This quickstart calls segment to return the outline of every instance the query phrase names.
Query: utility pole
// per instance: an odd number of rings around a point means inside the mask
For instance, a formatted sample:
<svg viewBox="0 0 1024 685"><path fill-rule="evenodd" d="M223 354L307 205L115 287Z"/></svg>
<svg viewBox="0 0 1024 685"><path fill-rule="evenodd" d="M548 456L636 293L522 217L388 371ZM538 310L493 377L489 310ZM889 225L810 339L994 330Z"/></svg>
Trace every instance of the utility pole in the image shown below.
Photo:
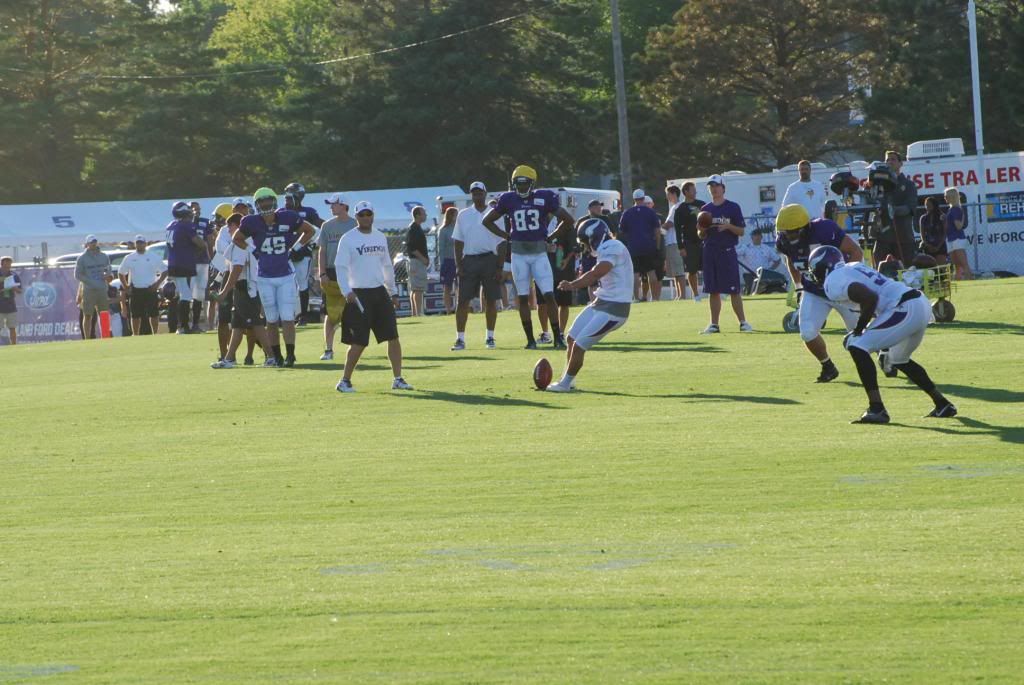
<svg viewBox="0 0 1024 685"><path fill-rule="evenodd" d="M632 192L631 163L625 87L620 18L618 0L610 0L614 70L616 86L616 97L618 128L619 156L622 202L624 207Z"/></svg>
<svg viewBox="0 0 1024 685"><path fill-rule="evenodd" d="M978 220L976 224L975 235L987 232L987 209L984 205L987 199L987 183L984 156L983 126L982 115L979 70L979 62L976 11L975 0L969 0L967 11L971 60L971 64L973 99L973 105L978 183ZM974 268L978 268L978 240L974 239Z"/></svg>

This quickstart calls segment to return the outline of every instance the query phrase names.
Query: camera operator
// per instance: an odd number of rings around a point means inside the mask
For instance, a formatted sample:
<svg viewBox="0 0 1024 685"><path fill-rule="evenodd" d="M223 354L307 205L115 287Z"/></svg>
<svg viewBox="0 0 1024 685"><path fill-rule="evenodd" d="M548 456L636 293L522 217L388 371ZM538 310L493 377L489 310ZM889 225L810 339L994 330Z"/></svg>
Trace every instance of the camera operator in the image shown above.
<svg viewBox="0 0 1024 685"><path fill-rule="evenodd" d="M907 267L918 252L914 234L915 215L918 204L916 183L902 173L903 157L899 152L890 150L886 152L885 162L896 176L894 189L889 197L889 207L891 228L884 227L877 235L873 249L873 259L876 265L885 260L889 255L893 255Z"/></svg>

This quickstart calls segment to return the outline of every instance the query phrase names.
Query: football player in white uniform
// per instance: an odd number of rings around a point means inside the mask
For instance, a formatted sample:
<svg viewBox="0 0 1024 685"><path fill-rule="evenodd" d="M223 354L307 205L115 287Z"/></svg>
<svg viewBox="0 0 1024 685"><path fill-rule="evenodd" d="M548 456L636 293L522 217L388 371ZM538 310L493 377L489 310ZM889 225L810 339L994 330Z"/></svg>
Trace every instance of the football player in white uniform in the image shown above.
<svg viewBox="0 0 1024 685"><path fill-rule="evenodd" d="M567 337L567 364L561 380L546 387L549 392L568 392L575 389L574 381L583 365L586 352L609 333L623 326L627 321L633 296L634 276L631 257L624 244L610 236L607 225L603 220L595 219L583 222L576 233L584 252L594 256L597 263L592 269L573 281L562 280L558 285L559 290L568 291L598 285L594 300L575 319L569 329Z"/></svg>
<svg viewBox="0 0 1024 685"><path fill-rule="evenodd" d="M888 363L900 371L931 397L936 407L926 417L947 418L957 415L957 409L936 387L923 367L912 360L911 355L920 346L931 317L931 305L920 291L888 278L860 263L845 264L842 252L834 246L821 246L813 251L808 259L809 277L823 287L827 298L843 306L859 306L860 316L854 328L844 339L844 346L850 352L869 400L869 408L855 423L885 424L891 421L879 392L876 369L870 355L881 350L888 350Z"/></svg>

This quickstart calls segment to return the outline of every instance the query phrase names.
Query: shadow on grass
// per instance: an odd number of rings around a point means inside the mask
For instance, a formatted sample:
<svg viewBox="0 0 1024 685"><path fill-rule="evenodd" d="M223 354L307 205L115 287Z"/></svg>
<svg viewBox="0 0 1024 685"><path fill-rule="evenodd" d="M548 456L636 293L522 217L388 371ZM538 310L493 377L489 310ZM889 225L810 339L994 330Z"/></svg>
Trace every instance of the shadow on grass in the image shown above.
<svg viewBox="0 0 1024 685"><path fill-rule="evenodd" d="M673 399L706 402L736 402L771 405L798 405L803 403L787 398L758 396L701 393L679 394L653 394L641 395L621 392L599 391L586 389L581 392L588 394L624 397L659 399Z"/></svg>
<svg viewBox="0 0 1024 685"><path fill-rule="evenodd" d="M595 349L599 351L659 353L670 352L722 353L726 351L717 347L698 343L670 342L652 343L603 343Z"/></svg>
<svg viewBox="0 0 1024 685"><path fill-rule="evenodd" d="M942 392L960 398L965 398L995 403L1024 403L1024 392L1002 388L992 388L940 383L936 383ZM888 386L882 389L886 392L890 389L897 390L909 390L924 394L919 388L908 380L904 379L904 383L900 385ZM859 388L861 383L849 381L841 381L833 384L841 384Z"/></svg>
<svg viewBox="0 0 1024 685"><path fill-rule="evenodd" d="M1016 324L1000 322L980 321L965 321L955 320L951 323L939 324L935 325L937 329L946 329L958 332L962 332L986 334L1009 334L1024 335L1024 326Z"/></svg>
<svg viewBox="0 0 1024 685"><path fill-rule="evenodd" d="M315 371L329 371L339 374L344 370L344 362L322 362L324 363L310 364L306 365L297 363L294 368L297 369ZM382 364L367 364L359 363L356 368L356 373L363 371L371 371L390 370L390 365ZM439 368L439 364L432 364L416 365L403 363L403 370L418 370Z"/></svg>
<svg viewBox="0 0 1024 685"><path fill-rule="evenodd" d="M399 397L420 400L437 401L478 406L493 406L505 408L514 407L528 407L563 410L567 408L545 402L541 402L506 396L499 396L468 393L457 393L429 390L421 390L411 393L393 395Z"/></svg>
<svg viewBox="0 0 1024 685"><path fill-rule="evenodd" d="M1024 444L1024 426L999 426L962 416L958 416L951 419L942 420L940 419L934 420L943 422L926 425L914 425L898 423L891 423L887 425L949 435L966 436L991 436L999 438L1001 441L1016 444ZM952 427L955 423L960 423L960 428Z"/></svg>
<svg viewBox="0 0 1024 685"><path fill-rule="evenodd" d="M496 357L490 357L470 355L466 355L459 353L453 353L446 356L428 356L424 355L408 356L403 356L404 362L413 361L445 361L443 362L462 360L491 361L497 361Z"/></svg>

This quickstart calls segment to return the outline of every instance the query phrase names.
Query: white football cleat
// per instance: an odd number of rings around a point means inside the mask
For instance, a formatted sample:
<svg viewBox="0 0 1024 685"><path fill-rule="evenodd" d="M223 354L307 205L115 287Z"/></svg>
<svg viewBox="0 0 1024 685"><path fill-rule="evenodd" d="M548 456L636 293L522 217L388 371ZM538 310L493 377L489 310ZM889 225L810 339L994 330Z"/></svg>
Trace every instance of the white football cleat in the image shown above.
<svg viewBox="0 0 1024 685"><path fill-rule="evenodd" d="M553 342L551 335L547 332L543 332L535 341L539 344L549 344Z"/></svg>
<svg viewBox="0 0 1024 685"><path fill-rule="evenodd" d="M701 335L715 334L720 333L720 329L718 325L713 324L709 324L701 333Z"/></svg>
<svg viewBox="0 0 1024 685"><path fill-rule="evenodd" d="M739 328L740 332L748 333L750 332L754 332L752 325L745 321L740 323L740 327Z"/></svg>
<svg viewBox="0 0 1024 685"><path fill-rule="evenodd" d="M336 386L336 391L344 393L352 393L356 392L351 382L343 379L338 382Z"/></svg>
<svg viewBox="0 0 1024 685"><path fill-rule="evenodd" d="M403 379L404 378L399 377L394 379L392 386L392 390L413 390L414 388Z"/></svg>
<svg viewBox="0 0 1024 685"><path fill-rule="evenodd" d="M211 369L230 369L235 368L236 362L232 360L224 359L211 363Z"/></svg>
<svg viewBox="0 0 1024 685"><path fill-rule="evenodd" d="M546 391L550 392L563 393L568 393L572 391L574 387L564 385L560 382L556 383L553 383L546 387Z"/></svg>
<svg viewBox="0 0 1024 685"><path fill-rule="evenodd" d="M323 354L319 357L321 361L326 361L333 360L334 357L333 350L325 350Z"/></svg>

